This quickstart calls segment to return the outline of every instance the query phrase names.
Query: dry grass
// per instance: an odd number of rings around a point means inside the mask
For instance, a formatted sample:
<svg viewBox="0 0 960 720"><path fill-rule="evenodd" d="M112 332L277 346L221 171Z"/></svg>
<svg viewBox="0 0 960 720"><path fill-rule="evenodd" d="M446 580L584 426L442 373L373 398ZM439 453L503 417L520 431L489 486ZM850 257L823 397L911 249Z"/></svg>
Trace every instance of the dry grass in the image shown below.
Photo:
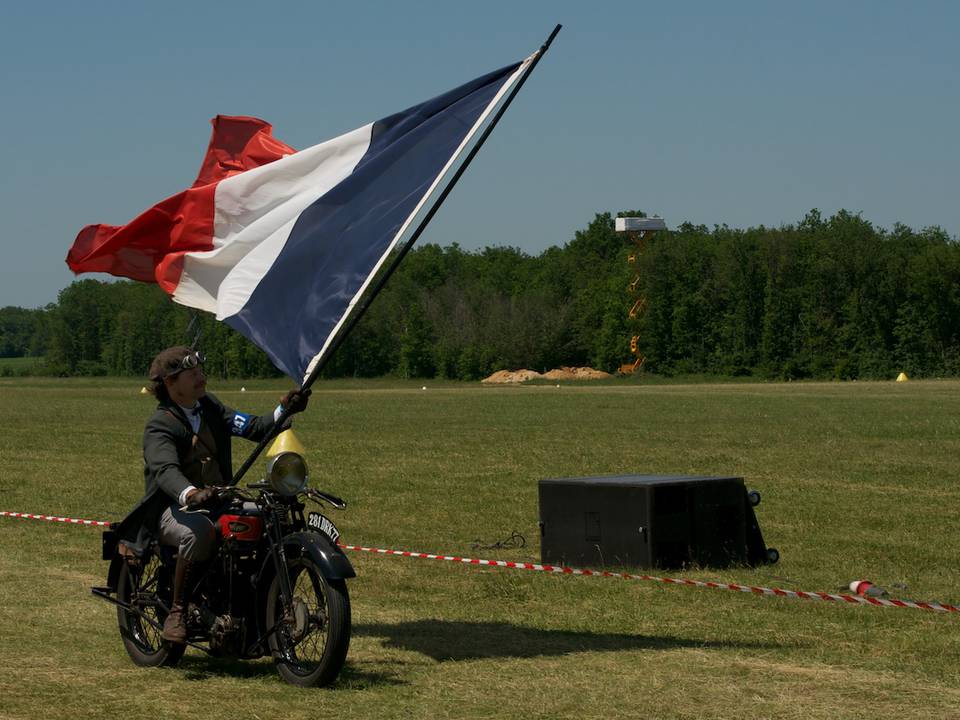
<svg viewBox="0 0 960 720"><path fill-rule="evenodd" d="M0 518L0 717L68 716L313 718L488 717L838 718L889 715L905 718L960 717L958 617L761 598L731 593L353 555L359 577L350 584L356 628L347 667L336 687L308 692L283 685L268 662L232 663L190 653L178 669L148 671L131 666L118 639L112 608L90 596L87 588L104 580L97 530ZM309 452L315 483L350 500L350 509L335 518L347 542L513 559L536 559L537 482L540 478L630 472L739 474L765 494L758 513L768 543L781 549L782 562L771 568L691 572L691 577L834 592L855 577L908 586L897 595L956 603L960 493L954 468L960 449L960 382L673 385L606 384L495 388L445 383L322 383L296 430ZM0 509L111 519L120 517L141 492L140 432L150 404L133 381L0 380ZM271 409L283 385L247 382L248 393L220 383L220 398L246 410ZM500 540L517 528L532 544L523 550L473 551L471 542Z"/></svg>

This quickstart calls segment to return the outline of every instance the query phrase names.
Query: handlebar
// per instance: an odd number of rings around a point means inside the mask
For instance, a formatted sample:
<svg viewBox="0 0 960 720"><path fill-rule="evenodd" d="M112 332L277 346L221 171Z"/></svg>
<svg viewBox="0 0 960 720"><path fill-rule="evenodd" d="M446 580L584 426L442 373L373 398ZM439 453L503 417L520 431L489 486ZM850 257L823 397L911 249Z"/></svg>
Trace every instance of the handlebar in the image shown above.
<svg viewBox="0 0 960 720"><path fill-rule="evenodd" d="M297 494L307 497L319 504L326 503L338 510L345 509L347 505L346 501L334 495L312 488L306 487ZM207 486L215 492L218 500L225 500L231 498L237 498L247 501L254 501L253 497L236 486ZM202 507L193 507L185 505L179 510L190 513L209 513L209 509ZM270 487L264 480L246 485L251 489L263 490Z"/></svg>
<svg viewBox="0 0 960 720"><path fill-rule="evenodd" d="M305 488L304 493L309 497L316 502L325 502L337 509L341 510L346 508L346 501L338 497L328 493L311 488Z"/></svg>
<svg viewBox="0 0 960 720"><path fill-rule="evenodd" d="M220 501L235 497L247 501L252 501L253 498L242 490L234 486L206 486L210 489L214 490L217 500ZM209 509L202 506L194 507L188 504L186 504L179 508L182 512L191 513L209 513Z"/></svg>

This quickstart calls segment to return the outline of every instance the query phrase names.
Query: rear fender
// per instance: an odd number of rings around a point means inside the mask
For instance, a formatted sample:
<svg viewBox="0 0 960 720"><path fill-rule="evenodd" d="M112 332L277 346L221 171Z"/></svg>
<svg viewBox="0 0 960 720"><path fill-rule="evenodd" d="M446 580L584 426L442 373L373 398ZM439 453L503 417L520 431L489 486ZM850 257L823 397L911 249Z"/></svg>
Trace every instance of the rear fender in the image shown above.
<svg viewBox="0 0 960 720"><path fill-rule="evenodd" d="M124 564L129 563L139 565L143 563L144 559L151 550L149 544L146 548L120 540L112 530L103 532L102 547L102 559L110 561L108 572L107 585L112 592L116 592L121 571Z"/></svg>
<svg viewBox="0 0 960 720"><path fill-rule="evenodd" d="M107 581L107 585L111 591L115 593L117 590L120 573L125 562L125 558L119 554L115 554L110 561Z"/></svg>
<svg viewBox="0 0 960 720"><path fill-rule="evenodd" d="M137 554L125 543L121 542L113 529L102 532L102 559L110 562L108 572L107 585L112 592L116 592L120 573L124 563L135 558Z"/></svg>

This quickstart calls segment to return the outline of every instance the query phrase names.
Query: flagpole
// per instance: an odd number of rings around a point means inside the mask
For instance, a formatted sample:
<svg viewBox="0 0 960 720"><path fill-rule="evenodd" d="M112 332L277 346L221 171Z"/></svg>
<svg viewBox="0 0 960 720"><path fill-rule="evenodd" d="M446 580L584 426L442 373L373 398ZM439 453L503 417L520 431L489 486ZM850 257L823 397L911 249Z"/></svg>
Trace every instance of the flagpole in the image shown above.
<svg viewBox="0 0 960 720"><path fill-rule="evenodd" d="M353 330L421 234L491 133L494 128L552 43L563 26L558 23L536 54L526 72L517 82L453 175L406 242L399 250L389 266L384 271L342 328L333 339L323 355L318 359L308 377L301 385L300 391L309 389L325 367L329 360ZM234 476L233 483L237 484L270 442L280 431L290 414L284 410L272 430L256 447Z"/></svg>

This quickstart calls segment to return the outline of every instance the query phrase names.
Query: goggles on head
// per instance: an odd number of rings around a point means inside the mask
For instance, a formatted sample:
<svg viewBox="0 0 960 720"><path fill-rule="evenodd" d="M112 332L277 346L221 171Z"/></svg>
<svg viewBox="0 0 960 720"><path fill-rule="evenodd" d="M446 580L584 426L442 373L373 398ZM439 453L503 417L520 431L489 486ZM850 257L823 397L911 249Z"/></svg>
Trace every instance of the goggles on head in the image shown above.
<svg viewBox="0 0 960 720"><path fill-rule="evenodd" d="M205 363L205 355L199 350L191 353L182 358L176 370L171 375L176 374L184 370L189 370Z"/></svg>

